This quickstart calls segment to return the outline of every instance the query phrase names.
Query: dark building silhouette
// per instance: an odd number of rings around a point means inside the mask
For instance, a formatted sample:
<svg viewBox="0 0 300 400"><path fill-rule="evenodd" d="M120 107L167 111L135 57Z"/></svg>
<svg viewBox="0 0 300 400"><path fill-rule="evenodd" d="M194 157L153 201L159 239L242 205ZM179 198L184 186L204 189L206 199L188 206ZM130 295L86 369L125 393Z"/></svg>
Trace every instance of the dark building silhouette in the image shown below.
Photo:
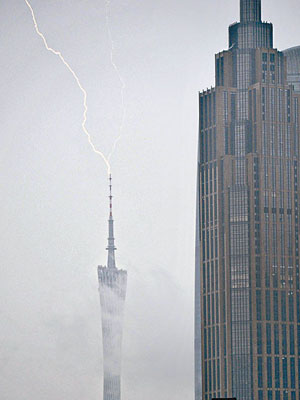
<svg viewBox="0 0 300 400"><path fill-rule="evenodd" d="M110 177L110 212L109 219L108 255L107 267L98 266L99 289L101 308L103 347L103 368L104 372L103 391L103 400L121 400L121 365L122 343L123 319L123 315L127 283L127 271L117 269L115 259L115 243L113 225L111 183Z"/></svg>
<svg viewBox="0 0 300 400"><path fill-rule="evenodd" d="M222 397L235 397L239 400L299 400L300 310L299 253L299 190L298 185L299 171L299 109L300 95L293 77L299 74L299 50L296 57L289 49L285 54L273 48L273 33L272 24L261 21L261 0L240 0L240 22L229 26L229 49L215 55L216 86L199 94L199 138L197 196L195 301L195 400Z"/></svg>

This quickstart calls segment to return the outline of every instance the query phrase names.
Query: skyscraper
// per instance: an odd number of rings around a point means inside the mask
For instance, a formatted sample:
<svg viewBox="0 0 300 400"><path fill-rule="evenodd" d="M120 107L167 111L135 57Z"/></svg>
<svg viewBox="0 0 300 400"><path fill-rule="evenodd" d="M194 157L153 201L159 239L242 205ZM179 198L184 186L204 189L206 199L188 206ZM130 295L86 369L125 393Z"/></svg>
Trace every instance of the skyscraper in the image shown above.
<svg viewBox="0 0 300 400"><path fill-rule="evenodd" d="M109 223L108 252L107 267L98 266L98 276L101 308L102 324L103 350L103 368L104 372L103 393L103 400L121 400L121 356L122 342L123 320L123 313L126 293L127 279L127 271L117 269L115 259L115 255L114 224L112 212L112 195L111 176L110 179L110 211L108 223Z"/></svg>
<svg viewBox="0 0 300 400"><path fill-rule="evenodd" d="M196 255L195 286L195 400L218 397L235 397L239 400L299 400L300 344L299 222L298 200L299 196L298 180L299 176L299 110L300 94L287 78L287 61L283 53L273 48L273 31L272 24L261 21L261 0L240 0L240 22L229 26L229 48L215 56L215 88L199 93L199 142L197 188Z"/></svg>

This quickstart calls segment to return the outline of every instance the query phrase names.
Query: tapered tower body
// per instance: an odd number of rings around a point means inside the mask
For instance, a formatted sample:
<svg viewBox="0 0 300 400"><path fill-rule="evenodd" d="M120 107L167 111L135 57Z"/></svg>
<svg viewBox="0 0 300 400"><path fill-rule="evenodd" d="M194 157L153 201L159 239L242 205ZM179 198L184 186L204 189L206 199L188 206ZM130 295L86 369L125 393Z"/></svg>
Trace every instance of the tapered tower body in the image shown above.
<svg viewBox="0 0 300 400"><path fill-rule="evenodd" d="M294 90L287 79L287 63L283 53L273 48L273 33L272 24L261 21L261 0L240 0L241 22L229 26L229 49L216 55L215 59L216 73L215 87L199 94L199 137L197 197L195 301L195 400L218 397L235 397L239 400L299 400L300 310L299 253L299 211L298 207L299 143L299 111L300 93Z"/></svg>
<svg viewBox="0 0 300 400"><path fill-rule="evenodd" d="M111 177L110 180L110 212L109 219L108 255L107 267L99 266L98 270L99 288L101 308L103 348L103 369L104 373L103 390L103 400L121 400L121 369L122 347L123 318L127 281L127 272L123 270L119 270L116 266L115 255L115 249L113 226L111 184Z"/></svg>

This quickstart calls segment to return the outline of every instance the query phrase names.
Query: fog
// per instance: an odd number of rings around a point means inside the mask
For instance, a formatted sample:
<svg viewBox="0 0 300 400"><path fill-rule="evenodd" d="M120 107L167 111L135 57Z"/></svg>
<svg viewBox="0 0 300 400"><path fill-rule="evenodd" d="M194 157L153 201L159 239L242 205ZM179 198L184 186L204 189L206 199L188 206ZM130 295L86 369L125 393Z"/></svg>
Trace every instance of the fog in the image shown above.
<svg viewBox="0 0 300 400"><path fill-rule="evenodd" d="M57 57L47 51L35 31L29 9L24 0L8 0L0 3L1 81L0 207L1 265L0 396L2 400L102 400L102 340L97 266L106 264L108 204L108 185L106 168L103 159L93 152L81 127L83 115L82 95L71 74ZM122 136L111 158L113 181L115 229L118 267L128 271L128 284L124 316L122 380L123 400L180 400L193 398L193 314L194 268L195 194L197 143L197 92L214 85L214 54L227 48L228 25L239 19L239 0L123 0L111 0L110 7L115 60L126 86L124 93L126 117ZM118 135L122 116L121 85L110 58L110 42L105 26L105 0L31 0L37 20L51 47L60 51L76 72L88 95L87 126L97 148L108 155ZM280 50L300 44L300 8L297 0L263 0L263 19L274 23L274 46Z"/></svg>

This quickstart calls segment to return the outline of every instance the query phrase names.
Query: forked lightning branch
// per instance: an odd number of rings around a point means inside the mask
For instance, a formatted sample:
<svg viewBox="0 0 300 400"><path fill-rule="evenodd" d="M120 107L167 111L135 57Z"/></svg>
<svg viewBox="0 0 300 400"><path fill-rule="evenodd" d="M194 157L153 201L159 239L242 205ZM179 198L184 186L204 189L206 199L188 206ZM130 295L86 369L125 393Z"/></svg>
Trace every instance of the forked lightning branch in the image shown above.
<svg viewBox="0 0 300 400"><path fill-rule="evenodd" d="M113 152L114 154L117 142L121 139L126 113L124 98L124 91L126 86L124 81L114 60L114 43L112 37L110 26L110 1L106 0L106 26L111 46L110 57L112 65L116 72L121 85L121 102L122 112L121 121L117 138L115 140L109 155L107 156L100 150L96 147L86 126L88 109L87 102L87 92L83 86L77 74L63 56L61 52L50 47L43 33L40 31L33 8L29 1L25 0L25 2L30 10L36 32L41 38L47 51L48 51L57 56L73 76L83 96L83 113L82 128L94 153L98 154L102 159L106 165L108 176L111 172L111 166L110 162Z"/></svg>

